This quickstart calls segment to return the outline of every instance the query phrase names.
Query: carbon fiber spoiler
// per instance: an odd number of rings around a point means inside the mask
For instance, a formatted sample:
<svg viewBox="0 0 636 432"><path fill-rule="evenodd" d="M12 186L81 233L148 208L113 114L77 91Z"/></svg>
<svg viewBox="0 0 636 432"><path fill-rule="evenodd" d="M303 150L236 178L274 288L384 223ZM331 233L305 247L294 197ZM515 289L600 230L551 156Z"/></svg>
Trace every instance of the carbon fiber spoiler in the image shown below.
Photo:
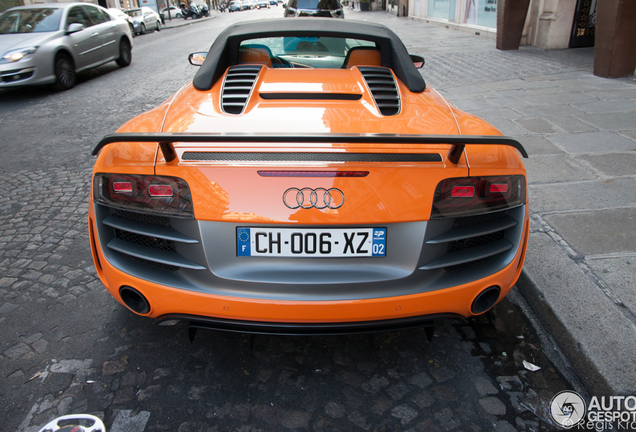
<svg viewBox="0 0 636 432"><path fill-rule="evenodd" d="M174 143L281 143L344 143L367 144L447 144L451 145L447 157L450 162L457 164L466 145L504 145L513 147L518 150L524 158L528 158L527 152L519 142L509 137L501 136L459 135L417 135L395 134L272 134L211 133L117 133L104 136L93 150L92 155L96 155L107 145L119 142L154 142L158 143L167 162L174 160L177 156L174 147Z"/></svg>

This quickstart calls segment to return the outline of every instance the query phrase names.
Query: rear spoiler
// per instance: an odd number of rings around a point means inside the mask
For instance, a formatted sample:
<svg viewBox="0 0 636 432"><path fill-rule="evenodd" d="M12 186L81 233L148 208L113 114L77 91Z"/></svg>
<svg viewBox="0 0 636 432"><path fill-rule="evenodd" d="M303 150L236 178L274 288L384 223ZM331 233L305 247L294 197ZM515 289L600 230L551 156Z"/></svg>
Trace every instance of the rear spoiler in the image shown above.
<svg viewBox="0 0 636 432"><path fill-rule="evenodd" d="M252 134L230 133L117 133L107 135L100 141L91 154L96 156L103 148L109 144L120 142L154 142L158 143L166 161L170 162L177 157L174 147L174 143L182 142L189 143L335 143L375 144L447 144L451 145L447 157L450 162L457 164L466 145L502 145L514 147L524 158L528 158L527 152L519 142L509 137L501 136L442 135L379 134Z"/></svg>

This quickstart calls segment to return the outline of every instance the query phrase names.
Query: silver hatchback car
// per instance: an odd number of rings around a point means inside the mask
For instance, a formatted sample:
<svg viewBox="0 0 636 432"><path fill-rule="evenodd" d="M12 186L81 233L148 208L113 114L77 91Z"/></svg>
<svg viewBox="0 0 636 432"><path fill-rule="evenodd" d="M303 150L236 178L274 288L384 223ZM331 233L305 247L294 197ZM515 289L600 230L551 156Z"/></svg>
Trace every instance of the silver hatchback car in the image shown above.
<svg viewBox="0 0 636 432"><path fill-rule="evenodd" d="M115 60L121 67L129 66L132 58L132 37L129 26L125 21L112 18L103 7L84 3L56 3L16 7L9 9L0 15L0 89L8 87L41 84L54 84L57 90L66 90L72 88L76 82L77 73Z"/></svg>

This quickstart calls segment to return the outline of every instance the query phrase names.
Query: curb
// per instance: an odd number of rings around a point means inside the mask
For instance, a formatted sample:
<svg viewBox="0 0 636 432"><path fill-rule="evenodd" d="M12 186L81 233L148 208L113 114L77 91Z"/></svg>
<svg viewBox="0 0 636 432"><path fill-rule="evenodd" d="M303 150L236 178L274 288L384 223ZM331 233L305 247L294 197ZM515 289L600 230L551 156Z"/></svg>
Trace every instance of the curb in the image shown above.
<svg viewBox="0 0 636 432"><path fill-rule="evenodd" d="M591 394L597 396L627 396L636 394L636 325L623 313L621 306L614 303L556 243L545 232L531 232L525 266L517 283L519 291L571 363L579 378Z"/></svg>

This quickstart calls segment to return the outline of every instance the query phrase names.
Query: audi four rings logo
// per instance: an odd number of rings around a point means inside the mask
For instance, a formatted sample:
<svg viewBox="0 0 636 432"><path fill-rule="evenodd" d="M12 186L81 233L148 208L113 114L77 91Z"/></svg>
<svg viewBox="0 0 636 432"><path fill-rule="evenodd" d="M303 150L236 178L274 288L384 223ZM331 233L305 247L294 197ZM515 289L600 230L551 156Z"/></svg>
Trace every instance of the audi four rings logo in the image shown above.
<svg viewBox="0 0 636 432"><path fill-rule="evenodd" d="M321 209L327 208L334 209L338 209L344 204L345 198L343 192L336 188L332 188L328 189L322 188L313 189L309 188L291 188L286 190L283 196L283 201L286 206L291 209L295 209L299 208L308 209L312 208Z"/></svg>

